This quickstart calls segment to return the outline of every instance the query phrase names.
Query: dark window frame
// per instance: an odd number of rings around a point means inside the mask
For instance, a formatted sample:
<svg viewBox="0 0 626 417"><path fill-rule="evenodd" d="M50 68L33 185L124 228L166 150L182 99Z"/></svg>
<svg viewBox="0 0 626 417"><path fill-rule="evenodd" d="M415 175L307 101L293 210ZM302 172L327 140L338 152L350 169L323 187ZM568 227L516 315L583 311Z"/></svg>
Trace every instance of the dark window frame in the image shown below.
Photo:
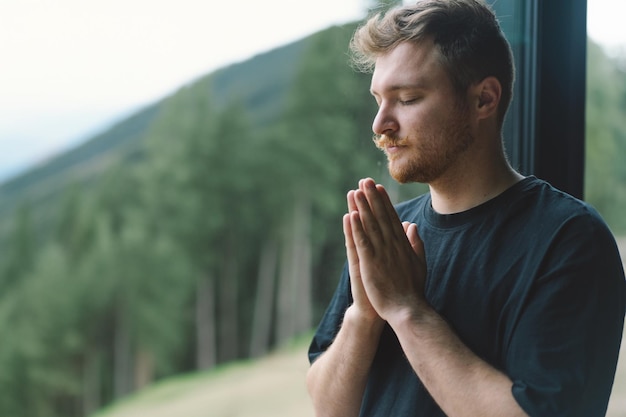
<svg viewBox="0 0 626 417"><path fill-rule="evenodd" d="M503 129L505 144L511 163L524 175L533 175L546 180L556 187L578 198L583 198L584 181L585 124L586 66L586 24L587 0L552 1L540 0L501 0L493 6L512 45L516 63L516 82L513 101Z"/></svg>

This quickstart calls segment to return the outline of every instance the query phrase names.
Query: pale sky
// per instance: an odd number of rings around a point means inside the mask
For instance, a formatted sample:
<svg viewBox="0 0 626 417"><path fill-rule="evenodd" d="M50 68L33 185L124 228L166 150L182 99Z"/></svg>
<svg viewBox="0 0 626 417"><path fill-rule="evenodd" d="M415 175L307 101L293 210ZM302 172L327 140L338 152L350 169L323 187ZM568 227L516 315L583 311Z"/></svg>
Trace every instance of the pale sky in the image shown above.
<svg viewBox="0 0 626 417"><path fill-rule="evenodd" d="M184 84L225 65L242 60L306 36L333 24L356 20L362 16L363 0L317 0L308 2L287 0L0 0L0 182L8 176L83 140L140 107L163 98Z"/></svg>
<svg viewBox="0 0 626 417"><path fill-rule="evenodd" d="M276 0L0 0L0 182L33 165L86 139L141 107L166 96L184 84L221 67L296 40L334 24L357 20L364 15L366 0L318 0L314 1ZM626 32L619 18L626 15L626 0L588 0L588 31L593 39L605 45L616 44L626 46Z"/></svg>

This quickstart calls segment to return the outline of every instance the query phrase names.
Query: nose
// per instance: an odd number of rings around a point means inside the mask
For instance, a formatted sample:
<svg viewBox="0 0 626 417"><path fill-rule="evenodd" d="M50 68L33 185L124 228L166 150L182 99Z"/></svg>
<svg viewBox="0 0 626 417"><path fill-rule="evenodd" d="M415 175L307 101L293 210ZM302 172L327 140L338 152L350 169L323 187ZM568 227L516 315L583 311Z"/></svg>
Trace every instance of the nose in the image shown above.
<svg viewBox="0 0 626 417"><path fill-rule="evenodd" d="M397 131L399 127L397 120L393 114L391 110L387 105L383 103L379 106L378 111L373 121L372 128L373 132L378 135L389 135Z"/></svg>

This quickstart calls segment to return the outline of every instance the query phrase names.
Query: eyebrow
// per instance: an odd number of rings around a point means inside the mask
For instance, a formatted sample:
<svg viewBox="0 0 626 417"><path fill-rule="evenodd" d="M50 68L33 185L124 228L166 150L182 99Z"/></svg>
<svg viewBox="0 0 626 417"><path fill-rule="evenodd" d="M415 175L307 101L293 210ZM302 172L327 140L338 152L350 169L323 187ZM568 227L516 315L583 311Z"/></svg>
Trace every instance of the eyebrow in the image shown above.
<svg viewBox="0 0 626 417"><path fill-rule="evenodd" d="M389 92L393 92L401 90L423 90L427 89L426 83L422 81L415 83L400 84L396 84L384 89L384 91ZM374 96L381 95L372 89L370 89L370 94Z"/></svg>

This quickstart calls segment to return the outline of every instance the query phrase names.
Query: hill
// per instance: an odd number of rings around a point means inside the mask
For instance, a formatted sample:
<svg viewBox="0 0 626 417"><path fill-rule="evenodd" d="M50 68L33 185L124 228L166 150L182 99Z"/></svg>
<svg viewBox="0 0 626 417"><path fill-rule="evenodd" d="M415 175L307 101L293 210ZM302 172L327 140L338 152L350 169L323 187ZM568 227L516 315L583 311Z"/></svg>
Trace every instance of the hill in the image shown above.
<svg viewBox="0 0 626 417"><path fill-rule="evenodd" d="M33 211L32 216L38 231L45 229L53 215L50 210L63 195L69 186L89 184L96 180L114 164L131 162L141 156L143 139L169 97L166 97L132 114L104 131L85 141L76 147L38 165L18 176L0 184L0 251L11 231L15 210L27 202ZM240 100L251 117L250 122L253 128L264 127L278 117L284 107L284 101L298 66L299 58L313 37L308 37L220 69L180 88L193 88L208 78L209 93L215 103L227 103L233 100Z"/></svg>
<svg viewBox="0 0 626 417"><path fill-rule="evenodd" d="M212 371L181 376L162 381L113 406L94 415L91 417L207 417L211 416L218 417L313 417L313 410L305 389L305 375L308 364L306 358L307 340L302 339L295 344L284 348L256 361L244 361L224 366Z"/></svg>
<svg viewBox="0 0 626 417"><path fill-rule="evenodd" d="M353 28L340 25L200 78L67 153L0 187L1 210L0 258L0 327L14 336L0 348L0 415L19 417L45 416L60 417L83 416L131 395L151 382L264 354L310 328L321 307L316 306L335 286L341 260L335 248L343 246L340 229L322 227L343 213L345 190L373 168L378 170L381 153L362 139L371 136L369 125L375 104L368 92L369 78L349 68L346 50Z"/></svg>

